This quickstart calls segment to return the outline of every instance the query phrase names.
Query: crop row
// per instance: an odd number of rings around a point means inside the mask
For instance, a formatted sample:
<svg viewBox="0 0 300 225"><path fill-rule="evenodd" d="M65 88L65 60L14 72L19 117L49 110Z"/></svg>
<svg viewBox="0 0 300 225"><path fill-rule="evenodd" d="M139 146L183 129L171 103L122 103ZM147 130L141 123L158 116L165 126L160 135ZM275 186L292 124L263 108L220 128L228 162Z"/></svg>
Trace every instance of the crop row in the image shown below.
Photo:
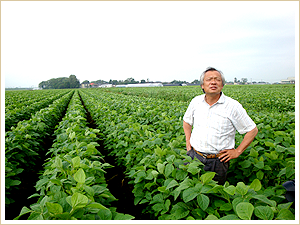
<svg viewBox="0 0 300 225"><path fill-rule="evenodd" d="M241 103L246 110L250 110L258 112L295 112L295 85L229 85L225 85L223 89L224 94L237 100ZM145 97L156 98L166 100L179 101L186 102L190 102L192 98L203 93L200 86L184 86L180 87L162 87L140 88L115 88L105 89L109 92L121 93L125 95L140 96Z"/></svg>
<svg viewBox="0 0 300 225"><path fill-rule="evenodd" d="M241 176L232 175L231 183L227 182L222 186L213 181L214 173L203 171L203 166L198 160L192 160L186 155L184 134L182 128L182 117L186 108L186 103L139 97L108 93L97 90L85 90L80 92L85 105L98 125L98 129L103 133L104 148L108 150L110 154L116 156L117 163L126 167L126 173L134 186L135 204L146 204L144 213L149 213L156 219L224 219L228 220L237 219L294 219L294 211L291 207L292 203L286 202L284 196L285 190L280 184L287 179L294 177L294 134L291 129L287 132L268 129L269 124L263 124L266 118L258 114L252 115L259 128L267 127L260 139L254 141L245 152L245 165L239 165L241 160L232 163L233 168L237 167L244 173L253 169L256 173L248 173L244 183ZM288 119L278 116L276 121L289 123L294 119L292 114ZM267 164L273 161L277 169L268 174L271 167ZM241 135L237 137L238 141L243 137ZM275 136L276 142L272 141Z"/></svg>
<svg viewBox="0 0 300 225"><path fill-rule="evenodd" d="M19 122L16 127L13 127L12 130L5 133L5 196L5 204L8 205L15 201L14 196L10 195L14 190L19 188L21 181L27 178L22 178L22 171L37 173L34 168L41 158L41 156L45 150L44 147L45 140L48 138L55 126L63 115L63 113L67 106L74 92L75 91L69 91L69 93L54 101L49 107L42 109L34 114L30 119Z"/></svg>
<svg viewBox="0 0 300 225"><path fill-rule="evenodd" d="M98 125L98 129L88 129L84 109L76 91L65 117L60 123L55 132L56 140L49 152L51 156L46 164L44 173L36 186L38 192L30 198L39 197L38 202L29 208L24 207L19 216L30 213L29 219L132 219L132 216L116 213L117 209L108 206L114 198L106 187L104 176L105 170L109 165L104 162L101 155L96 148L99 135L108 153L116 158L116 163L125 167L127 176L134 187L135 203L145 205L144 213L148 213L155 219L294 219L294 210L291 203L287 202L284 197L285 191L281 184L295 177L295 114L291 112L281 113L276 112L267 114L256 110L247 110L259 128L259 134L249 148L236 160L232 160L229 172L228 182L223 186L218 185L212 180L214 173L204 171L201 163L186 156L185 139L182 127L182 118L188 102L168 101L157 98L148 98L104 92L96 89L79 91L85 105ZM58 122L67 106L73 92L59 99L65 99L64 105L54 106L60 110L53 110L54 103L48 108L43 109L31 118L29 125L27 121L20 122L16 128L6 134L5 146L6 152L6 204L10 204L11 199L9 193L12 188L20 184L18 173L28 169L33 169L43 150L42 144ZM242 140L242 136L237 134L237 144Z"/></svg>
<svg viewBox="0 0 300 225"><path fill-rule="evenodd" d="M251 181L257 177L265 188L283 184L286 180L291 180L295 178L295 113L288 113L272 113L266 114L258 113L248 113L254 120L257 125L259 132L251 145L239 158L231 160L231 165L228 172L233 175L229 177L229 181L233 183L235 179L242 180L246 183ZM242 139L242 135L237 135L237 144L241 143Z"/></svg>
<svg viewBox="0 0 300 225"><path fill-rule="evenodd" d="M71 101L64 117L53 134L57 137L46 155L51 155L45 164L44 171L35 187L37 192L29 198L38 197L38 201L29 207L24 206L21 211L20 215L16 219L26 214L30 213L28 220L51 220L55 219L64 220L72 220L76 219L85 220L117 220L134 219L129 215L116 212L116 208L110 207L110 203L116 200L107 188L105 177L105 169L112 166L104 162L103 156L96 148L99 144L97 143L99 130L90 128L87 125L86 112L81 102L77 90Z"/></svg>
<svg viewBox="0 0 300 225"><path fill-rule="evenodd" d="M49 97L49 95L54 95L52 94L57 93L57 91L53 92L52 90L40 91L42 90L29 91L25 90L27 91L6 91L5 94L5 111L7 111L14 108L19 108L25 105L30 105L32 102L41 100L45 98ZM58 92L65 92L65 90L61 90Z"/></svg>
<svg viewBox="0 0 300 225"><path fill-rule="evenodd" d="M30 119L31 115L35 113L43 108L47 107L51 104L57 99L61 98L62 96L66 94L71 91L66 91L64 90L57 93L58 92L47 92L46 95L43 95L43 98L34 98L29 101L21 102L24 104L12 104L9 111L6 107L5 118L5 131L9 131L10 130L12 126L16 126L19 121L21 121Z"/></svg>

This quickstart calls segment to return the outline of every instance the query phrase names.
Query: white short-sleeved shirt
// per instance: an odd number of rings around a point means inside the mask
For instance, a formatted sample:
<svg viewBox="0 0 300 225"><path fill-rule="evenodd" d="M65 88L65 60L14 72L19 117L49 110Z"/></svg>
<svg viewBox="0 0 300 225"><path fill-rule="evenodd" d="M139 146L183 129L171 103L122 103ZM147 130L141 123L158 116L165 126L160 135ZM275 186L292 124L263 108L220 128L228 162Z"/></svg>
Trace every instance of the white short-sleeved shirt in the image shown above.
<svg viewBox="0 0 300 225"><path fill-rule="evenodd" d="M185 122L193 126L192 135L191 133L190 143L195 150L207 153L215 154L222 150L235 148L235 134L237 130L241 134L247 133L256 127L255 123L253 121L248 115L246 111L239 102L227 96L226 97L223 92L217 102L211 106L205 101L205 94L197 96L191 101L183 118Z"/></svg>

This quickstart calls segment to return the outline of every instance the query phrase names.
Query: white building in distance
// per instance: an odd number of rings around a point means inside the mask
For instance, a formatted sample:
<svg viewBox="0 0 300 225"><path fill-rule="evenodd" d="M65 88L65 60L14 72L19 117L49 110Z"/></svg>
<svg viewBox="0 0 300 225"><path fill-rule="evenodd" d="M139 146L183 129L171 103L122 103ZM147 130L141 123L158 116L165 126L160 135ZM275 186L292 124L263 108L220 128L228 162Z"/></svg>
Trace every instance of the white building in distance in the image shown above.
<svg viewBox="0 0 300 225"><path fill-rule="evenodd" d="M287 79L283 80L282 79L280 83L283 84L295 84L295 77L288 77Z"/></svg>

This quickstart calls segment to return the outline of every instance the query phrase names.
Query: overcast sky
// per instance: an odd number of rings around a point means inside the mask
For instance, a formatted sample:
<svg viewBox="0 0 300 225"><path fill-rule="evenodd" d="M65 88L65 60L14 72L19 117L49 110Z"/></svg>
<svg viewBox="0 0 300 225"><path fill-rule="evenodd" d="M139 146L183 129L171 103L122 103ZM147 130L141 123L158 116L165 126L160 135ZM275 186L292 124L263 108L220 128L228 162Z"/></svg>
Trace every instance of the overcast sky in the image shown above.
<svg viewBox="0 0 300 225"><path fill-rule="evenodd" d="M59 77L67 77L73 73L82 83L85 79L91 81L100 80L124 80L131 77L138 81L142 79L153 81L166 81L179 80L191 82L199 77L202 72L209 66L215 67L223 72L227 81L233 81L235 77L239 79L246 78L250 81L266 81L272 83L291 77L298 77L299 47L299 1L273 1L233 2L213 1L208 2L196 1L89 1L33 1L29 2L19 1L1 1L1 80L5 87L37 87L40 82Z"/></svg>

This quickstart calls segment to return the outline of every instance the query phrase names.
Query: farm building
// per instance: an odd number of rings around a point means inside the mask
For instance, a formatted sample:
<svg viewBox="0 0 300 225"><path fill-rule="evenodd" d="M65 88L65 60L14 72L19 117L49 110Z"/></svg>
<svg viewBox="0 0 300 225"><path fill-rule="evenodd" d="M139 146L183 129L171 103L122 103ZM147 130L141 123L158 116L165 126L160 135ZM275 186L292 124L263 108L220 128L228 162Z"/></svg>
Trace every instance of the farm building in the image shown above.
<svg viewBox="0 0 300 225"><path fill-rule="evenodd" d="M113 85L112 84L103 84L98 87L105 88L113 87Z"/></svg>
<svg viewBox="0 0 300 225"><path fill-rule="evenodd" d="M87 83L82 83L81 86L81 88L88 88L89 86L89 84Z"/></svg>
<svg viewBox="0 0 300 225"><path fill-rule="evenodd" d="M163 87L162 83L137 83L139 84L134 84L120 85L116 85L116 87Z"/></svg>
<svg viewBox="0 0 300 225"><path fill-rule="evenodd" d="M281 84L295 84L295 77L289 77L285 80L281 80Z"/></svg>

